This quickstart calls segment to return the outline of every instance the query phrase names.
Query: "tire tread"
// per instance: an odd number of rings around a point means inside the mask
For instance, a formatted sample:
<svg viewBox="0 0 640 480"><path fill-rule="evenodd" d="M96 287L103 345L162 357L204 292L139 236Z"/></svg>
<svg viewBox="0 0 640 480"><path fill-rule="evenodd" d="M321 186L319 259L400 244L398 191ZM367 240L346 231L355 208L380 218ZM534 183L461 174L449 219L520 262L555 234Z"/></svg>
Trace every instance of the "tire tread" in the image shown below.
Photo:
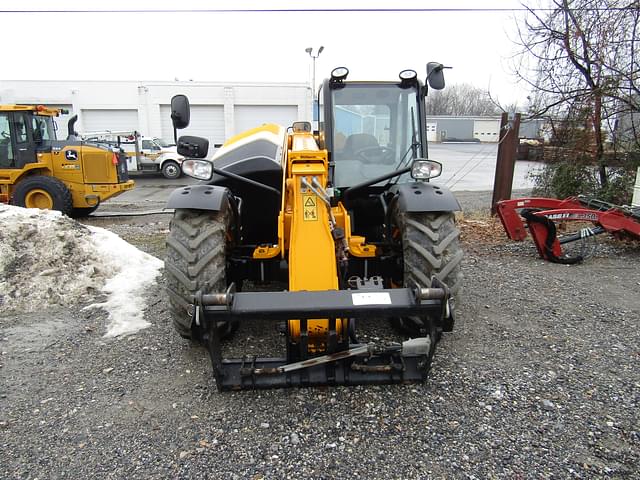
<svg viewBox="0 0 640 480"><path fill-rule="evenodd" d="M167 290L171 314L175 328L182 337L198 339L202 335L192 323L191 313L187 310L190 304L189 297L199 291L206 293L223 291L227 288L225 275L226 235L229 223L228 213L198 210L177 209L170 224L170 232L166 242L167 250L165 261L165 274L167 278ZM227 321L222 327L222 334L230 332L230 326Z"/></svg>

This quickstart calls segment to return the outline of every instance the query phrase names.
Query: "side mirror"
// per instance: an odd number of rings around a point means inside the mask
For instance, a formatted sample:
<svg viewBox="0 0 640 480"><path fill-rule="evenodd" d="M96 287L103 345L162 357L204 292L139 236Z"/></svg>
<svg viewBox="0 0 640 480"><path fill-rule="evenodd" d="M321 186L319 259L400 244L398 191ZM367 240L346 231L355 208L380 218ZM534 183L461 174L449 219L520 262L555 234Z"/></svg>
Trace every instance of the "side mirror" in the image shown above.
<svg viewBox="0 0 640 480"><path fill-rule="evenodd" d="M182 155L188 158L204 158L207 156L209 145L208 139L192 136L182 136L178 139L177 146L177 152Z"/></svg>
<svg viewBox="0 0 640 480"><path fill-rule="evenodd" d="M443 71L446 67L442 64L437 62L429 62L427 65L427 82L430 87L436 90L441 90L445 87L445 83Z"/></svg>
<svg viewBox="0 0 640 480"><path fill-rule="evenodd" d="M179 94L171 98L171 118L173 123L174 129L184 129L189 125L190 119L190 107L188 98L185 95Z"/></svg>

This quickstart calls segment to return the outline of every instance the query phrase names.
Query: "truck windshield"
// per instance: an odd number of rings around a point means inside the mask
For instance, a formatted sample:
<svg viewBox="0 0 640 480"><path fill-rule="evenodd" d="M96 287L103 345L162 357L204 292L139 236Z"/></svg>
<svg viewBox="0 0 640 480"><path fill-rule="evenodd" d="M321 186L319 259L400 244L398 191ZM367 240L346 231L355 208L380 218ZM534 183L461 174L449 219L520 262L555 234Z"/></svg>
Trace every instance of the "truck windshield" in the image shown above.
<svg viewBox="0 0 640 480"><path fill-rule="evenodd" d="M397 85L355 84L346 84L344 88L333 90L333 137L335 169L334 183L338 187L347 187L380 176L405 166L418 157L423 157L418 105L419 97L416 88L401 88Z"/></svg>
<svg viewBox="0 0 640 480"><path fill-rule="evenodd" d="M34 141L39 142L52 140L56 140L56 136L52 118L53 117L41 115L32 115L32 125L33 131Z"/></svg>
<svg viewBox="0 0 640 480"><path fill-rule="evenodd" d="M158 138L154 138L155 143L162 148L166 148L171 147L175 145L174 143L170 143L162 139Z"/></svg>

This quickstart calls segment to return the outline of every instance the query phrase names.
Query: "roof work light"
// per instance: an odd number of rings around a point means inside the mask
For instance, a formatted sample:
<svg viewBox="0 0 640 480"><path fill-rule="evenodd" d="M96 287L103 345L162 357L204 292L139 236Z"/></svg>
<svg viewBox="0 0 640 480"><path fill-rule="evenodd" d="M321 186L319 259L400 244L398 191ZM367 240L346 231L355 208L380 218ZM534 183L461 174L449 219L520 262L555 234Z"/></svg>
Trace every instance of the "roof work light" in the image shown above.
<svg viewBox="0 0 640 480"><path fill-rule="evenodd" d="M349 70L345 67L337 67L332 70L331 75L331 82L334 83L341 83L345 80L349 73Z"/></svg>

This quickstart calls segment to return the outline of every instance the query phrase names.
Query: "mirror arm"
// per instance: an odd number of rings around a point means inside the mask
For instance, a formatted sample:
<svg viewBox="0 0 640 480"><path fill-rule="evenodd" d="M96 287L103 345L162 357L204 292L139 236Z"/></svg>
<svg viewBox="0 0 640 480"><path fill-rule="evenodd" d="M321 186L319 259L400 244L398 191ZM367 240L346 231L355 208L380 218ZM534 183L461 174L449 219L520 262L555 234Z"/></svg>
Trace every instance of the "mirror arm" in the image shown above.
<svg viewBox="0 0 640 480"><path fill-rule="evenodd" d="M243 182L268 191L275 194L279 197L281 196L281 192L278 190L270 186L250 179L230 172L218 169L213 166L213 172L221 176L231 179Z"/></svg>
<svg viewBox="0 0 640 480"><path fill-rule="evenodd" d="M413 166L409 166L392 172L361 183L347 188L344 192L342 197L346 205L347 198L353 193L353 192L367 187L388 179L410 172Z"/></svg>

